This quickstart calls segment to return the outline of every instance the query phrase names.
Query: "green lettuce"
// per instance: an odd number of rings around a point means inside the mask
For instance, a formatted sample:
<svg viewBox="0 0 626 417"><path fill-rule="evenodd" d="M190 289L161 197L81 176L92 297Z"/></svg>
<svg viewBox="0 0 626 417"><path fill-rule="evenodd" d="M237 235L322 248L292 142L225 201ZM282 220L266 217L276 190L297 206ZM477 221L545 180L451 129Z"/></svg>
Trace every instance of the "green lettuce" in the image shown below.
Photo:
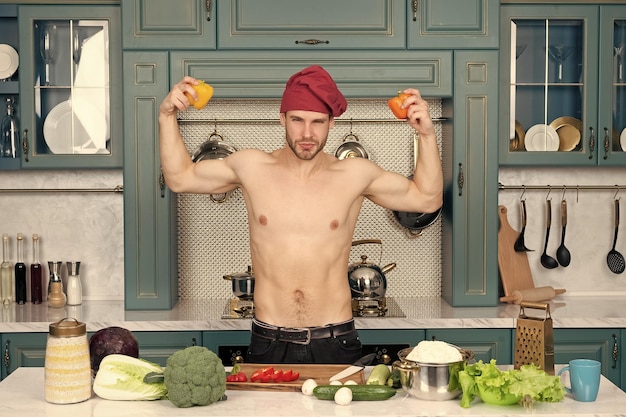
<svg viewBox="0 0 626 417"><path fill-rule="evenodd" d="M518 403L523 399L525 403L534 401L551 402L562 401L565 395L565 388L559 377L550 375L533 364L520 366L520 369L503 371L497 368L496 362L493 358L488 364L481 361L468 366L459 373L459 381L462 388L461 407L468 408L477 395L485 403L500 405L510 405Z"/></svg>

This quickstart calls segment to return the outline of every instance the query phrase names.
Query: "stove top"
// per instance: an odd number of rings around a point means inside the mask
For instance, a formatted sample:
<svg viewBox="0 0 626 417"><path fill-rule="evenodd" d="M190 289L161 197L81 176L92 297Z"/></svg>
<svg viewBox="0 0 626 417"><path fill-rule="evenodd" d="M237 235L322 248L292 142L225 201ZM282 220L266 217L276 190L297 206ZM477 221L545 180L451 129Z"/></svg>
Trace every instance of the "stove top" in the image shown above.
<svg viewBox="0 0 626 417"><path fill-rule="evenodd" d="M402 318L406 317L396 301L391 297L385 297L378 300L363 300L353 299L352 304L353 316L361 318L373 317L376 318L381 317ZM222 316L223 319L249 319L253 317L254 311L254 306L253 301L243 300L236 298L231 298L226 304Z"/></svg>

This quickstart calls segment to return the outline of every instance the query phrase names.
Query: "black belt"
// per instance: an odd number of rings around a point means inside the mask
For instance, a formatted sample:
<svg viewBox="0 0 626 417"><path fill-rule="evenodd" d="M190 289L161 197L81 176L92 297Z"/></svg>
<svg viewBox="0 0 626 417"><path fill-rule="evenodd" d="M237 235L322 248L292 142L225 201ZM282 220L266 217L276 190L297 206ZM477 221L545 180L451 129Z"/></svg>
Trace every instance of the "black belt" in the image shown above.
<svg viewBox="0 0 626 417"><path fill-rule="evenodd" d="M330 324L325 326L302 328L293 328L272 326L254 319L253 318L251 329L252 333L258 336L269 339L300 344L309 344L312 339L318 339L331 338L349 333L355 330L355 324L353 319L337 324Z"/></svg>

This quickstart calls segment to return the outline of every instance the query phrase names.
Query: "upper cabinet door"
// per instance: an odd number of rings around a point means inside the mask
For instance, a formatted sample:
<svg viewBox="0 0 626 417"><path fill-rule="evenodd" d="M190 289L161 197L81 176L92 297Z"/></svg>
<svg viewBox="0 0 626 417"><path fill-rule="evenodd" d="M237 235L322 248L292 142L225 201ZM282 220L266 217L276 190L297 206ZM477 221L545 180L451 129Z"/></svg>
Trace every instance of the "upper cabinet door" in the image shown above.
<svg viewBox="0 0 626 417"><path fill-rule="evenodd" d="M413 0L407 2L408 12L407 11L408 48L413 49L434 48L438 49L487 48L498 48L498 32L499 0Z"/></svg>
<svg viewBox="0 0 626 417"><path fill-rule="evenodd" d="M121 2L123 21L123 49L196 49L211 50L216 48L215 35L215 16L216 0L125 0Z"/></svg>
<svg viewBox="0 0 626 417"><path fill-rule="evenodd" d="M325 49L404 49L406 44L405 39L405 0L399 0L251 0L220 0L217 7L218 27L218 49L295 49L307 51Z"/></svg>
<svg viewBox="0 0 626 417"><path fill-rule="evenodd" d="M121 56L120 15L118 7L82 6L21 6L19 10L21 120L23 135L22 168L114 168L122 166L121 110Z"/></svg>
<svg viewBox="0 0 626 417"><path fill-rule="evenodd" d="M599 79L598 134L598 145L597 157L600 165L626 165L626 69L624 60L626 56L626 6L602 6L600 10L600 20Z"/></svg>

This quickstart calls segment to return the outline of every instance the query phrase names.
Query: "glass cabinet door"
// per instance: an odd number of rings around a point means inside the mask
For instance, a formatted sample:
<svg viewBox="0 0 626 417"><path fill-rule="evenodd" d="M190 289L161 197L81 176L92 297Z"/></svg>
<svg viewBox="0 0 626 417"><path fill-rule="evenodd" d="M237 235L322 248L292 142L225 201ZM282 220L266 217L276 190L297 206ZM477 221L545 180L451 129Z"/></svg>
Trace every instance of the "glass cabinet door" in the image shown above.
<svg viewBox="0 0 626 417"><path fill-rule="evenodd" d="M119 121L120 106L114 105L121 94L113 89L114 84L120 90L120 83L113 84L113 77L120 74L112 69L121 64L119 57L119 28L110 17L98 12L98 8L91 12L84 8L64 8L60 16L57 8L24 7L30 14L20 12L20 30L29 38L27 60L31 64L27 76L21 80L22 114L30 115L23 123L25 129L29 129L26 135L22 167L27 167L31 164L36 167L112 167L121 166L121 147ZM44 13L47 9L54 10L52 14Z"/></svg>
<svg viewBox="0 0 626 417"><path fill-rule="evenodd" d="M603 133L605 140L604 145L607 156L602 158L608 159L608 155L623 154L626 152L626 70L624 61L626 44L626 16L621 18L614 18L611 26L612 32L612 45L611 74L611 124L604 127Z"/></svg>
<svg viewBox="0 0 626 417"><path fill-rule="evenodd" d="M502 67L504 71L502 85L504 99L501 122L505 126L500 130L504 135L500 141L500 162L504 165L563 165L596 164L595 150L597 139L596 124L598 55L596 49L590 42L597 42L597 35L592 35L598 27L598 7L549 7L543 12L540 7L531 7L503 8L502 21Z"/></svg>

